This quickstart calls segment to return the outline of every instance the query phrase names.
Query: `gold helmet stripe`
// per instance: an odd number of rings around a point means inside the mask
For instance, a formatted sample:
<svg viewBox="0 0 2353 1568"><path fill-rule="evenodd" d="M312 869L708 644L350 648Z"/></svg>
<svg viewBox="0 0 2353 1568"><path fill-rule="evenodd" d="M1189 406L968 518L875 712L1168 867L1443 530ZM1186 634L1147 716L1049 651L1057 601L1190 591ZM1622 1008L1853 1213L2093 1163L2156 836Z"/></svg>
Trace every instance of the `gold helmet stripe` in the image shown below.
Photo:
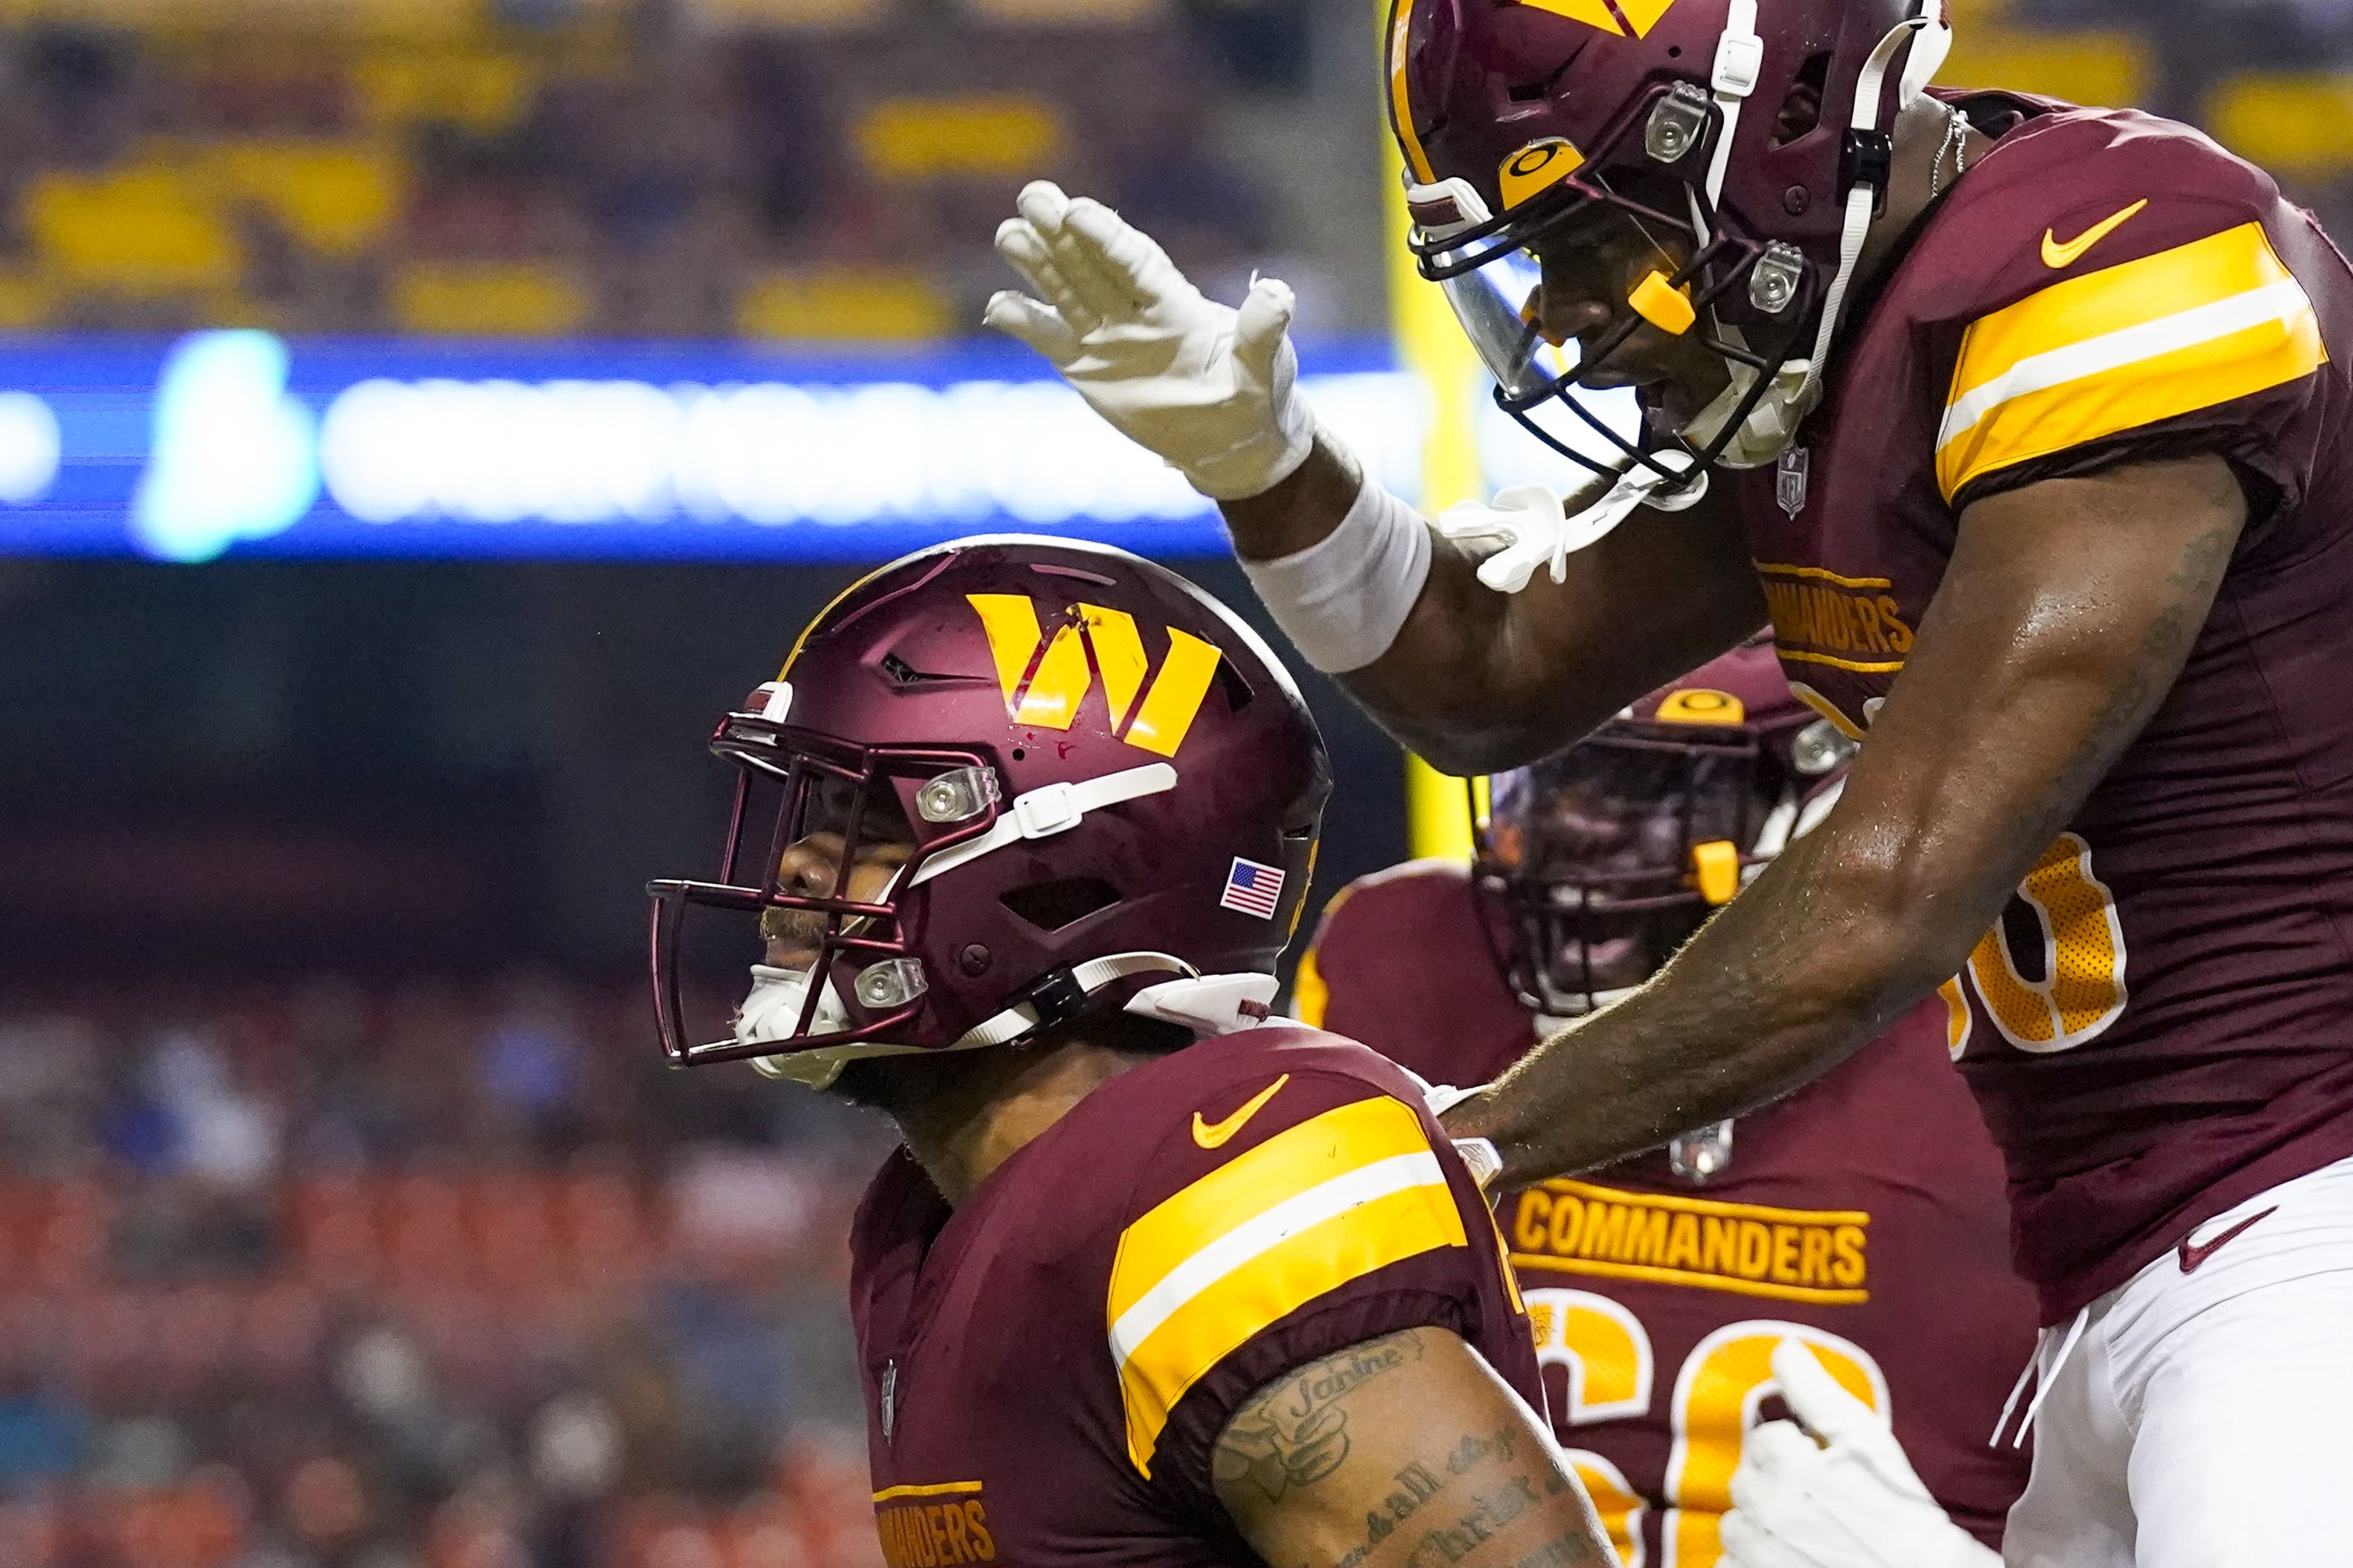
<svg viewBox="0 0 2353 1568"><path fill-rule="evenodd" d="M1408 81L1408 42L1413 10L1413 0L1397 0L1393 6L1389 42L1389 81L1393 121L1406 160L1416 181L1426 185L1438 183L1434 168L1415 131Z"/></svg>

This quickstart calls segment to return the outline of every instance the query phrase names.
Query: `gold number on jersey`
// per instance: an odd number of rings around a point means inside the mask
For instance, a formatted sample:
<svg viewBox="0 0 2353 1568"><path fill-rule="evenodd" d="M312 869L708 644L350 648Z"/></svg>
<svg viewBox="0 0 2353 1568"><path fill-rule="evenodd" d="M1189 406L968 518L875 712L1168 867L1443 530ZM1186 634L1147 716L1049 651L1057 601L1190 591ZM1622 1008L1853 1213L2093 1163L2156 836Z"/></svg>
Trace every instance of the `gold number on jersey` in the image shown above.
<svg viewBox="0 0 2353 1568"><path fill-rule="evenodd" d="M1671 1452L1663 1486L1665 1568L1714 1568L1721 1555L1718 1520L1731 1507L1729 1488L1747 1431L1756 1425L1763 1399L1778 1391L1769 1357L1784 1337L1810 1344L1837 1381L1878 1411L1889 1408L1884 1376L1870 1354L1848 1340L1806 1325L1751 1319L1720 1328L1695 1346L1678 1374L1672 1399ZM1656 1357L1649 1333L1632 1312L1613 1300L1581 1290L1541 1288L1526 1294L1540 1364L1562 1366L1567 1374L1567 1398L1557 1424L1567 1428L1646 1415L1651 1404ZM1625 1568L1644 1568L1641 1525L1646 1501L1618 1468L1596 1452L1573 1448L1565 1452L1580 1476Z"/></svg>
<svg viewBox="0 0 2353 1568"><path fill-rule="evenodd" d="M1630 1310L1608 1298L1577 1289L1540 1289L1526 1292L1526 1305L1534 1326L1539 1363L1562 1366L1567 1373L1567 1397L1560 1419L1565 1426L1579 1426L1645 1414L1651 1404L1655 1355L1647 1331ZM1584 1449L1568 1449L1565 1454L1579 1475L1625 1568L1644 1568L1641 1521L1647 1504L1620 1471L1603 1457Z"/></svg>
<svg viewBox="0 0 2353 1568"><path fill-rule="evenodd" d="M1673 1440L1665 1478L1665 1493L1672 1505L1662 1520L1665 1568L1713 1568L1721 1556L1720 1517L1731 1508L1730 1485L1747 1433L1757 1422L1759 1406L1779 1386L1770 1369L1770 1355L1782 1339L1796 1338L1810 1345L1837 1382L1878 1411L1890 1407L1883 1374L1865 1351L1841 1337L1799 1324L1759 1320L1729 1324L1704 1337L1687 1358L1676 1382L1672 1414Z"/></svg>
<svg viewBox="0 0 2353 1568"><path fill-rule="evenodd" d="M2068 832L2047 849L2019 889L2018 897L2034 915L2043 937L2042 978L2031 981L2021 975L2000 922L1980 939L1968 962L1968 973L1994 1026L2013 1047L2037 1055L2062 1052L2084 1045L2105 1030L2123 1012L2127 1001L2126 946L2113 895L2093 870L2091 848L2080 836Z"/></svg>

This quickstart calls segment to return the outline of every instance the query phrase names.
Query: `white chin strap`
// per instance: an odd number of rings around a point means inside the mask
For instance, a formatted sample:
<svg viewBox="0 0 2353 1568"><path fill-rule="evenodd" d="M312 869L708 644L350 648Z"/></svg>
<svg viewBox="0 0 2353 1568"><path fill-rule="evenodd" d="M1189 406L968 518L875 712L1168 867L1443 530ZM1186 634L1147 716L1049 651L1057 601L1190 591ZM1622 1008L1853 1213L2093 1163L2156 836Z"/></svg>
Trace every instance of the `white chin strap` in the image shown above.
<svg viewBox="0 0 2353 1568"><path fill-rule="evenodd" d="M1539 565L1548 565L1552 582L1565 582L1567 557L1608 535L1642 505L1668 512L1684 510L1705 495L1708 482L1704 474L1684 488L1662 496L1655 493L1668 479L1666 469L1686 474L1694 462L1687 454L1663 449L1648 464L1638 464L1621 472L1609 490L1575 514L1566 514L1564 495L1549 487L1536 484L1507 487L1486 504L1466 501L1455 505L1435 521L1436 531L1481 562L1476 574L1482 584L1495 592L1515 594L1525 588Z"/></svg>
<svg viewBox="0 0 2353 1568"><path fill-rule="evenodd" d="M1887 70L1897 50L1909 39L1916 42L1902 79L1899 104L1908 104L1927 85L1951 47L1951 27L1944 18L1944 0L1916 0L1915 14L1892 28L1872 51L1858 81L1849 129L1856 132L1879 133L1882 93ZM1798 416L1788 422L1791 431L1819 396L1822 374L1874 213L1880 187L1859 181L1848 194L1838 266L1827 295L1813 352L1805 364L1805 375L1791 401Z"/></svg>
<svg viewBox="0 0 2353 1568"><path fill-rule="evenodd" d="M909 885L917 886L1011 844L1050 837L1075 827L1092 811L1175 789L1178 774L1167 763L1157 763L1073 783L1054 784L1016 797L987 832L923 861Z"/></svg>
<svg viewBox="0 0 2353 1568"><path fill-rule="evenodd" d="M1145 987L1124 1005L1127 1013L1180 1025L1206 1036L1227 1034L1264 1023L1280 984L1274 976L1261 973L1203 975L1175 956L1154 952L1109 955L1073 966L1071 982L1089 997L1119 981L1145 973L1170 973L1178 977ZM914 1047L871 1041L832 1047L807 1047L776 1056L751 1058L751 1066L763 1075L822 1091L831 1089L850 1061L894 1056L933 1055L993 1047L1016 1041L1039 1027L1040 1018L1033 1005L1022 1003L998 1012L944 1047ZM795 1016L807 981L805 973L773 971L795 981Z"/></svg>
<svg viewBox="0 0 2353 1568"><path fill-rule="evenodd" d="M1848 193L1838 265L1827 294L1811 356L1784 364L1719 459L1728 468L1759 468L1774 461L1793 443L1798 427L1820 400L1822 374L1878 201L1879 186L1860 182ZM1915 15L1896 25L1874 47L1859 78L1849 129L1866 133L1878 133L1884 77L1895 53L1908 38L1914 42L1899 86L1899 105L1907 104L1925 90L1952 47L1952 30L1943 13L1943 0L1916 0ZM1744 101L1753 89L1761 46L1756 36L1757 0L1732 0L1719 47L1713 87L1725 122L1707 179L1709 203L1717 208ZM1684 428L1683 438L1702 449L1715 441L1757 383L1757 372L1743 363L1726 362L1732 379L1725 392Z"/></svg>

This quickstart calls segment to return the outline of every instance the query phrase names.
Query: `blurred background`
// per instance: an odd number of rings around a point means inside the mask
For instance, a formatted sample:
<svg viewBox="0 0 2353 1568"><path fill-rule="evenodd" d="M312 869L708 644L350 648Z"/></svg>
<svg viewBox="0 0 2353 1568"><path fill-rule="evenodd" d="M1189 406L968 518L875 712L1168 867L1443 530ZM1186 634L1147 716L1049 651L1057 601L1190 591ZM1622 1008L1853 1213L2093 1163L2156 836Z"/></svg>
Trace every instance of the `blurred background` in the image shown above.
<svg viewBox="0 0 2353 1568"><path fill-rule="evenodd" d="M1255 619L1209 512L1002 345L969 341L999 273L988 239L1021 180L1043 174L1113 202L1228 299L1256 267L1299 287L1303 354L1319 405L1400 489L1435 505L1530 472L1531 453L1485 415L1466 354L1395 270L1369 9L1361 0L0 0L0 1564L7 1568L865 1568L876 1563L842 1291L847 1208L887 1143L877 1125L736 1069L661 1069L639 984L643 881L710 867L727 781L701 742L859 563L980 527L1083 532L1173 560ZM2271 166L2344 230L2353 213L2353 2L1955 0L1962 37L1945 79L2177 113ZM1313 679L1342 774L1318 894L1406 854L1435 785Z"/></svg>

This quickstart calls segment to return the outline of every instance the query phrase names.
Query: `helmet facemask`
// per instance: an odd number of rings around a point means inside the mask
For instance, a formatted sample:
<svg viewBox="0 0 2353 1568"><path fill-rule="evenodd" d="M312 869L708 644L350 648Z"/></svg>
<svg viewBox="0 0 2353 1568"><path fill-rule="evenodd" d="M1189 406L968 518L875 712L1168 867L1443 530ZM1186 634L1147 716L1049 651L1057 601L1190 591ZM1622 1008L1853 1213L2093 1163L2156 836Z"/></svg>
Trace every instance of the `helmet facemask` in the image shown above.
<svg viewBox="0 0 2353 1568"><path fill-rule="evenodd" d="M1656 477L1663 500L1730 454L1786 363L1802 357L1820 298L1815 270L1792 246L1745 234L1707 195L1705 167L1716 121L1704 94L1690 83L1661 83L1619 118L1608 141L1584 159L1557 142L1554 161L1572 169L1502 214L1492 216L1466 180L1410 188L1408 202L1418 226L1410 243L1423 277L1438 283L1492 377L1497 405L1549 448L1593 472L1612 477L1640 470ZM1675 337L1691 334L1727 367L1731 394L1659 446L1626 437L1577 395L1606 390L1593 380L1616 369L1627 341L1647 324ZM1626 245L1628 234L1639 235L1656 258L1601 333L1585 344L1549 341L1536 312L1546 249L1566 247L1589 254ZM1584 426L1568 440L1536 419L1537 411L1557 401ZM1680 150L1667 162L1641 150L1647 146ZM1588 436L1599 439L1603 457L1583 448Z"/></svg>
<svg viewBox="0 0 2353 1568"><path fill-rule="evenodd" d="M1498 405L1548 447L1583 467L1638 487L1641 498L1668 510L1696 499L1710 467L1755 468L1778 458L1819 396L1820 369L1890 174L1889 74L1901 46L1913 44L1892 97L1897 107L1922 92L1950 42L1942 0L1903 0L1904 16L1870 47L1848 32L1834 59L1827 35L1788 80L1775 80L1785 100L1757 98L1767 52L1757 29L1757 0L1728 0L1711 63L1695 48L1651 55L1650 74L1584 146L1557 134L1538 136L1504 159L1494 178L1495 212L1454 157L1453 177L1408 186L1414 249L1423 277L1440 284L1495 381ZM1546 344L1529 308L1531 263L1560 226L1605 210L1641 228L1663 258L1629 288L1618 281L1609 326L1577 348ZM1626 438L1579 399L1622 364L1621 350L1645 322L1673 338L1692 338L1724 365L1728 384L1706 408L1680 415L1680 428ZM1579 100L1574 62L1538 83L1511 87L1512 102L1531 105L1493 121L1588 134L1571 112L1536 106ZM1832 188L1822 158L1835 159L1838 215L1833 229L1785 200ZM1802 87L1839 119L1785 124L1782 111ZM1533 416L1556 400L1585 427L1565 441ZM1410 0L1399 0L1391 68L1405 82ZM1778 176L1785 147L1818 174L1784 185ZM1492 118L1495 110L1457 98L1451 111ZM1407 89L1397 89L1400 133L1419 151L1405 127ZM1732 166L1736 144L1751 163Z"/></svg>
<svg viewBox="0 0 2353 1568"><path fill-rule="evenodd" d="M1786 802L1754 736L1734 728L1702 738L1689 726L1623 721L1558 758L1496 777L1472 795L1477 848L1475 879L1501 969L1525 1006L1551 1017L1577 1016L1608 1005L1651 977L1786 841L1796 802Z"/></svg>
<svg viewBox="0 0 2353 1568"><path fill-rule="evenodd" d="M925 1047L892 1039L918 1023L931 980L913 946L923 916L923 886L961 847L986 837L999 816L996 769L979 752L855 745L745 711L723 720L711 748L740 771L718 882L668 880L652 883L657 1018L666 1056L675 1065L789 1056L819 1047L870 1047L855 1055ZM751 992L725 1022L691 1015L682 977L748 971L754 980ZM690 910L720 918L690 921Z"/></svg>

